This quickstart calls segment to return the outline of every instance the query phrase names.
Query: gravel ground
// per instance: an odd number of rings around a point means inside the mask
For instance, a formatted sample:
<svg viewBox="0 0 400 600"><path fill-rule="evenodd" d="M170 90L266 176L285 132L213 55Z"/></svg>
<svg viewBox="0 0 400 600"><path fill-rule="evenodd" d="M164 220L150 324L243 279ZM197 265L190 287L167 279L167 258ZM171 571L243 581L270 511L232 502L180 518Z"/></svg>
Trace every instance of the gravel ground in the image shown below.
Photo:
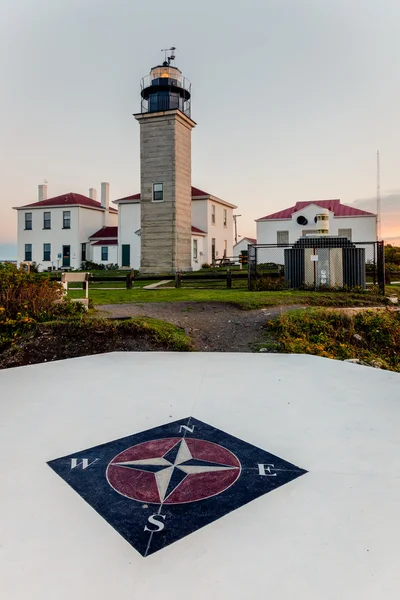
<svg viewBox="0 0 400 600"><path fill-rule="evenodd" d="M229 304L217 303L183 302L167 303L159 303L131 304L117 304L96 306L97 310L106 317L117 318L127 318L137 316L143 316L152 317L172 323L183 328L193 341L195 347L198 351L233 352L249 352L253 351L252 345L263 341L263 329L266 321L288 311L301 306L280 307L243 311Z"/></svg>

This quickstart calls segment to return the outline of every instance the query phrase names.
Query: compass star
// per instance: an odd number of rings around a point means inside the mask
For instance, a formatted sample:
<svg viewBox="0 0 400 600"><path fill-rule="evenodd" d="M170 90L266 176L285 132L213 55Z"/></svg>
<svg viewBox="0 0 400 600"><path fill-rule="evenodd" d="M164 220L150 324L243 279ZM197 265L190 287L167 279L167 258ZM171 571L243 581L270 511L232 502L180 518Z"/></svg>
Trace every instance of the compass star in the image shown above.
<svg viewBox="0 0 400 600"><path fill-rule="evenodd" d="M181 485L188 475L234 470L239 467L225 465L210 461L202 460L193 458L185 439L181 439L169 450L161 457L156 457L137 460L125 461L113 463L116 466L139 471L150 472L154 474L156 481L161 504Z"/></svg>

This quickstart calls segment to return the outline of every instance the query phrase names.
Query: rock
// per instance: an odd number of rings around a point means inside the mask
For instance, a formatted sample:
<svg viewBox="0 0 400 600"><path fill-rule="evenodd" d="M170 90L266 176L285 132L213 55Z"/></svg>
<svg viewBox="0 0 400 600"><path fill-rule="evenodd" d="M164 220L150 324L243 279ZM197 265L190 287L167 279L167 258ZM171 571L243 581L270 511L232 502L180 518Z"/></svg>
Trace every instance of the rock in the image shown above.
<svg viewBox="0 0 400 600"><path fill-rule="evenodd" d="M374 368L378 368L381 369L382 367L381 363L378 362L380 361L373 360L369 363L359 359L354 358L356 359L345 359L344 362L346 362Z"/></svg>
<svg viewBox="0 0 400 600"><path fill-rule="evenodd" d="M372 360L370 364L373 368L376 368L381 369L382 367L381 363L379 361L373 360Z"/></svg>
<svg viewBox="0 0 400 600"><path fill-rule="evenodd" d="M396 296L389 296L388 295L387 300L393 304L398 304L398 297Z"/></svg>
<svg viewBox="0 0 400 600"><path fill-rule="evenodd" d="M345 359L344 362L346 362L360 365L365 366L370 366L368 362L367 364L366 362L356 358L352 359Z"/></svg>
<svg viewBox="0 0 400 600"><path fill-rule="evenodd" d="M268 352L269 352L269 349L265 347L261 348L260 347L259 352L263 353Z"/></svg>
<svg viewBox="0 0 400 600"><path fill-rule="evenodd" d="M359 334L354 334L353 337L353 339L359 342L363 342L364 340L364 338Z"/></svg>

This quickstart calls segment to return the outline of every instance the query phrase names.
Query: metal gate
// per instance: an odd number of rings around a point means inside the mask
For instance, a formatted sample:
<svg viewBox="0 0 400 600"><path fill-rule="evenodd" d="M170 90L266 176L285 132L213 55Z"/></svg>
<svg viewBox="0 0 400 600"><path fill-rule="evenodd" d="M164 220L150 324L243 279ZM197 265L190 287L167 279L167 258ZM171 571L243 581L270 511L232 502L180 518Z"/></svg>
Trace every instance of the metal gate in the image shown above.
<svg viewBox="0 0 400 600"><path fill-rule="evenodd" d="M385 294L384 242L352 242L348 238L335 236L323 236L317 237L305 236L293 244L256 244L248 246L248 289L254 291L288 289L338 289L352 291L356 289L371 289L378 287L381 293Z"/></svg>

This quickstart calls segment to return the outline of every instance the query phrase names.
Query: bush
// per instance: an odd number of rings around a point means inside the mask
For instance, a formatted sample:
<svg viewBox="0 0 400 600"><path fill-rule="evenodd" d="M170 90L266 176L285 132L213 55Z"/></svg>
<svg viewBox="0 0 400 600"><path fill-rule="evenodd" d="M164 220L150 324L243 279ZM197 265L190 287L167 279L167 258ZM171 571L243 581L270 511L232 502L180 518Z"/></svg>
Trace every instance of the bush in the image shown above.
<svg viewBox="0 0 400 600"><path fill-rule="evenodd" d="M309 310L307 311L298 311L285 315L274 321L268 322L267 326L270 332L276 335L280 351L294 353L311 354L340 360L358 358L370 364L379 363L383 368L400 372L400 313L391 311L362 311L353 316L339 312L324 310Z"/></svg>
<svg viewBox="0 0 400 600"><path fill-rule="evenodd" d="M208 263L203 263L201 266L202 269L208 269L210 268L210 264Z"/></svg>
<svg viewBox="0 0 400 600"><path fill-rule="evenodd" d="M106 264L102 263L98 264L91 261L83 261L81 264L81 270L84 271L88 271L109 270L118 270L119 268L118 264L114 263L110 263Z"/></svg>
<svg viewBox="0 0 400 600"><path fill-rule="evenodd" d="M252 291L277 291L285 289L285 281L284 277L274 276L264 276L266 277L261 277L252 282L251 287Z"/></svg>
<svg viewBox="0 0 400 600"><path fill-rule="evenodd" d="M0 312L3 313L3 319L18 320L24 318L32 318L38 320L43 320L51 313L54 308L54 301L62 299L62 288L60 284L47 278L33 272L29 273L20 270L13 264L0 264Z"/></svg>

